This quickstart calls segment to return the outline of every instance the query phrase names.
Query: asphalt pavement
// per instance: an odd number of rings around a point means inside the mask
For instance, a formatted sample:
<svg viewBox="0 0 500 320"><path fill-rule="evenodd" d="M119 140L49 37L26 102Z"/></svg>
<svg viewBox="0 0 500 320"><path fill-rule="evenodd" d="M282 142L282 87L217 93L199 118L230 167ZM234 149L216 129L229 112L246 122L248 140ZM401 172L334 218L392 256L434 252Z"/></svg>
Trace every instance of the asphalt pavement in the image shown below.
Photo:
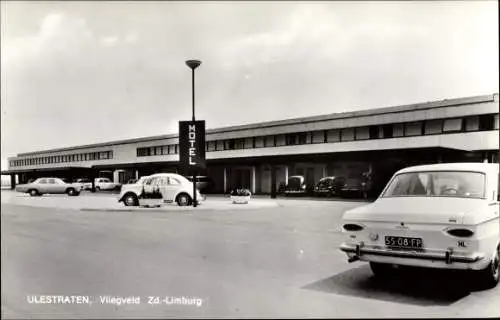
<svg viewBox="0 0 500 320"><path fill-rule="evenodd" d="M2 191L1 219L2 253L2 318L11 318L193 318L278 318L317 317L340 318L491 317L500 316L500 288L481 291L463 274L444 274L440 272L418 272L404 276L395 275L393 281L381 282L373 277L367 264L359 262L350 264L337 247L342 240L339 219L344 211L365 204L360 202L272 199L259 199L253 206L231 205L225 198L210 199L201 207L187 211L172 205L161 210L147 209L133 211L101 210L102 202L92 210L81 210L105 199L116 199L116 195L86 195L82 197L47 196L38 198L18 197L10 191ZM118 302L123 297L128 303Z"/></svg>

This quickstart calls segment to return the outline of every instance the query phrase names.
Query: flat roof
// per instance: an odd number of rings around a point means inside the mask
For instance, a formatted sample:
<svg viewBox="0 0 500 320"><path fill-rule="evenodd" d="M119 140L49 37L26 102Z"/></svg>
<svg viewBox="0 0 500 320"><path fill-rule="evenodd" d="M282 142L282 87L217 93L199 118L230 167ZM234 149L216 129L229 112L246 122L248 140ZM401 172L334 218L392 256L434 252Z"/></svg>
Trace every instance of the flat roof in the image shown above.
<svg viewBox="0 0 500 320"><path fill-rule="evenodd" d="M379 108L348 112L342 112L316 116L293 118L282 120L263 122L241 125L216 128L206 130L206 134L230 132L252 129L264 128L288 125L332 120L384 114L430 109L442 107L448 107L472 104L498 101L498 93L493 94L469 97L461 98L447 99L413 104ZM36 151L17 154L17 157L36 155L48 153L75 150L87 148L93 148L133 143L160 140L179 137L177 133L173 134L160 135L137 138L118 140L100 143L91 144Z"/></svg>

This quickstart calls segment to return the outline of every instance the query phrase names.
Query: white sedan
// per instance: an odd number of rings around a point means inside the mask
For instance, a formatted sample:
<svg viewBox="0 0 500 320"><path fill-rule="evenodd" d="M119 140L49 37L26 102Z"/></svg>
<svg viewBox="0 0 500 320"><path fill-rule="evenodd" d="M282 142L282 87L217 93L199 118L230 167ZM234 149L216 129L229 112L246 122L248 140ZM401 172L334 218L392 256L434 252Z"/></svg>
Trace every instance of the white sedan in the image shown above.
<svg viewBox="0 0 500 320"><path fill-rule="evenodd" d="M340 246L340 250L347 254L349 263L358 260L370 262L371 269L376 276L388 276L393 268L401 265L433 268L473 270L486 287L494 287L499 281L499 254L500 232L498 191L499 177L499 165L483 163L448 163L411 167L396 172L378 199L372 204L356 208L345 212L342 218L342 229L346 239Z"/></svg>

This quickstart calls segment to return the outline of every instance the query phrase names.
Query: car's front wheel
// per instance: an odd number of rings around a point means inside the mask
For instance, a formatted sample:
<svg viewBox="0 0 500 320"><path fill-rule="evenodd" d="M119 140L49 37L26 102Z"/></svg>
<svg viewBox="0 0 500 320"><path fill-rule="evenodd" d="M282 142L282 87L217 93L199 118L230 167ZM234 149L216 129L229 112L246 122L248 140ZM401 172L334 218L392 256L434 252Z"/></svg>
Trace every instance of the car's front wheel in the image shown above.
<svg viewBox="0 0 500 320"><path fill-rule="evenodd" d="M492 259L487 268L483 270L478 271L481 285L488 289L495 287L499 282L500 278L500 246L498 246L495 255Z"/></svg>
<svg viewBox="0 0 500 320"><path fill-rule="evenodd" d="M189 195L184 193L177 195L177 200L178 206L187 206L191 203L191 199Z"/></svg>
<svg viewBox="0 0 500 320"><path fill-rule="evenodd" d="M138 204L138 199L136 195L132 193L130 193L126 195L125 196L123 200L125 206L137 206Z"/></svg>
<svg viewBox="0 0 500 320"><path fill-rule="evenodd" d="M37 196L41 194L37 191L39 190L33 189L29 190L30 197L31 196Z"/></svg>

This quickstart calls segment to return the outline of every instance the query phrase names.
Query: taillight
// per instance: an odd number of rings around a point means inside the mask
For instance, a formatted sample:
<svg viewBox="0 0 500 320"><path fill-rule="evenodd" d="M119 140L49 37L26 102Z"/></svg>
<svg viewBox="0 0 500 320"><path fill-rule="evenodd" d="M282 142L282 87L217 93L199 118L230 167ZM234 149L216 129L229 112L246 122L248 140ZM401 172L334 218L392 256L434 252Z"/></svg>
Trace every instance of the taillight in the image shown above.
<svg viewBox="0 0 500 320"><path fill-rule="evenodd" d="M344 230L349 231L360 231L364 229L363 226L362 226L355 224L344 224L343 226Z"/></svg>
<svg viewBox="0 0 500 320"><path fill-rule="evenodd" d="M474 233L474 232L468 229L450 229L452 230L447 230L447 233L453 236L458 237L464 238L471 237Z"/></svg>

